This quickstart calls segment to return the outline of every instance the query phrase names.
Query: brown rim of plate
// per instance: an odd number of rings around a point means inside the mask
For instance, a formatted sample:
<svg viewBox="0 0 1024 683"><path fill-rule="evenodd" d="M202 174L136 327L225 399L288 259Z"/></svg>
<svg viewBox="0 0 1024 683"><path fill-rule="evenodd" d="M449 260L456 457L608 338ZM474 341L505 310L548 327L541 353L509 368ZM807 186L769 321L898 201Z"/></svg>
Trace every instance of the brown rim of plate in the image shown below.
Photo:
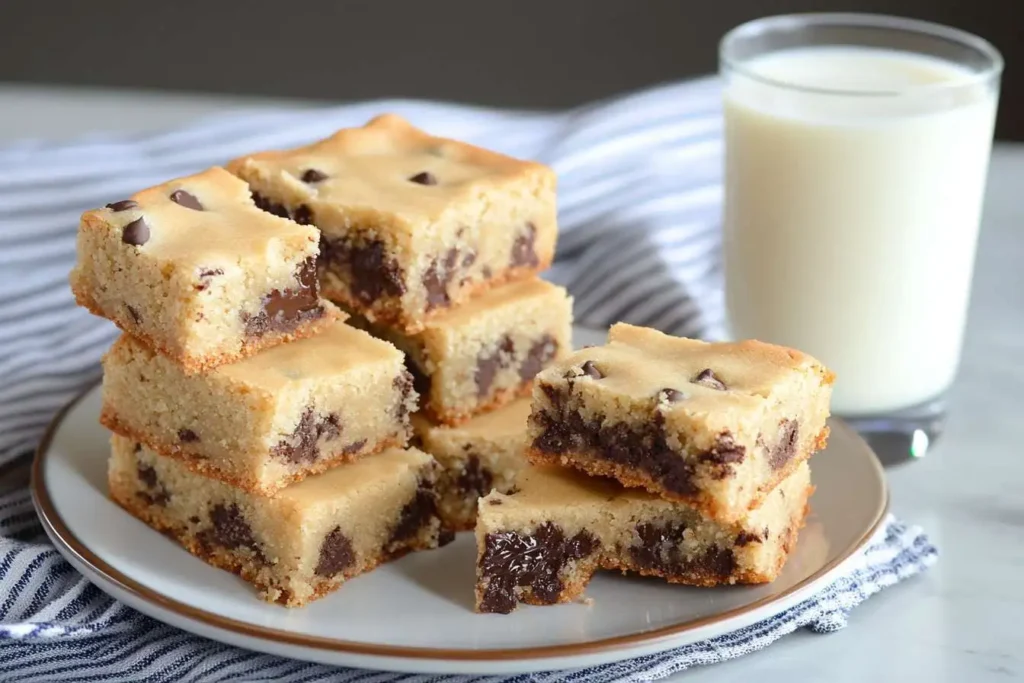
<svg viewBox="0 0 1024 683"><path fill-rule="evenodd" d="M642 632L580 643L525 648L473 650L412 647L380 645L303 635L281 630L256 626L193 607L160 594L120 572L95 554L72 533L58 514L43 483L43 464L54 436L68 412L96 387L97 381L88 387L61 409L48 426L33 459L30 486L36 510L45 528L75 554L78 560L92 571L135 598L171 612L182 618L239 635L273 642L356 655L416 659L467 661L506 661L586 655L648 643L746 614L790 595L822 577L864 546L879 528L889 507L889 494L881 464L865 444L883 484L885 495L872 524L859 538L833 560L782 593L764 598L729 611L691 621ZM833 421L833 428L852 433L853 429L838 421Z"/></svg>

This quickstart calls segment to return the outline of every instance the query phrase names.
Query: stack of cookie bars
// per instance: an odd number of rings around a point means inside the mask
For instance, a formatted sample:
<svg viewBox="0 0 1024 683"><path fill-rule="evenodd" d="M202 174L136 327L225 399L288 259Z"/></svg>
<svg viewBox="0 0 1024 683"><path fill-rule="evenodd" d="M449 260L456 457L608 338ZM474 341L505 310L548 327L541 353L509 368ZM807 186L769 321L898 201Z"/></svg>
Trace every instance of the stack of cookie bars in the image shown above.
<svg viewBox="0 0 1024 683"><path fill-rule="evenodd" d="M147 524L172 536L194 554L253 583L264 599L295 607L325 594L349 578L410 550L434 548L450 539L452 530L473 528L477 498L494 488L507 493L522 464L531 380L539 371L571 352L571 302L565 291L536 277L552 260L556 236L554 175L548 168L421 133L399 117L385 116L302 149L257 154L152 188L83 215L71 285L79 303L116 324L124 333L105 356L102 423L113 432L109 476L111 498ZM415 420L417 442L437 458L409 445Z"/></svg>
<svg viewBox="0 0 1024 683"><path fill-rule="evenodd" d="M523 464L530 389L534 375L571 351L572 305L566 291L537 277L552 261L557 236L555 174L547 167L423 133L395 115L384 115L359 128L343 130L323 141L299 149L255 154L231 162L228 168L250 185L257 205L272 213L315 225L321 232L319 270L322 294L350 313L352 323L402 350L422 403L413 421L418 444L441 463L440 509L443 520L454 531L474 528L478 498L494 489L507 493Z"/></svg>
<svg viewBox="0 0 1024 683"><path fill-rule="evenodd" d="M803 525L812 488L807 458L825 446L833 375L814 359L794 350L757 342L713 343L671 337L654 330L619 324L612 327L606 345L579 350L537 376L528 430L530 467L523 472L512 495L493 492L479 502L476 609L486 612L510 613L518 603L552 604L577 598L597 568L629 571L695 586L770 582L778 576Z"/></svg>

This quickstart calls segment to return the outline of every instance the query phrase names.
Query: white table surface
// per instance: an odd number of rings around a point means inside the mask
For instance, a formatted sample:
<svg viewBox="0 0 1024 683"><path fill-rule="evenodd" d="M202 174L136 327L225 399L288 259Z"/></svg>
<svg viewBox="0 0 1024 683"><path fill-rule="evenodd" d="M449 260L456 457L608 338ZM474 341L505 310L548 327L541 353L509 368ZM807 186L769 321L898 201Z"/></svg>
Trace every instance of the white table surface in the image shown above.
<svg viewBox="0 0 1024 683"><path fill-rule="evenodd" d="M940 562L924 575L878 594L853 612L849 628L827 636L798 631L757 654L679 675L687 681L782 683L797 681L1005 681L1024 676L1024 423L1021 419L1024 408L1024 145L998 144L993 157L962 368L951 397L952 409L947 431L925 460L890 470L893 512L924 527L941 550ZM139 131L181 124L196 116L239 108L275 108L309 103L231 97L182 95L0 85L0 144L27 137L59 139L95 131Z"/></svg>

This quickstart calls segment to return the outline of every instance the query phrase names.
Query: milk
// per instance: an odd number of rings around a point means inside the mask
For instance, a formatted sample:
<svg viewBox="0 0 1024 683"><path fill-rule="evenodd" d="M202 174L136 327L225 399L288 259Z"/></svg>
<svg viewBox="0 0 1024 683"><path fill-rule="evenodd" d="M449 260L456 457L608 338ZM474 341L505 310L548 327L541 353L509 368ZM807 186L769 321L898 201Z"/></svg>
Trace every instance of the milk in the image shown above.
<svg viewBox="0 0 1024 683"><path fill-rule="evenodd" d="M734 73L728 80L725 95L726 167L725 244L726 292L731 331L735 338L757 338L798 348L817 357L837 373L833 412L850 415L884 412L917 404L940 395L952 382L960 354L997 99L996 85L971 81L972 73L957 65L914 54L868 48L814 47L780 51L744 63L743 70L765 79L860 94L831 94L780 87ZM909 89L916 94L895 96L876 93Z"/></svg>

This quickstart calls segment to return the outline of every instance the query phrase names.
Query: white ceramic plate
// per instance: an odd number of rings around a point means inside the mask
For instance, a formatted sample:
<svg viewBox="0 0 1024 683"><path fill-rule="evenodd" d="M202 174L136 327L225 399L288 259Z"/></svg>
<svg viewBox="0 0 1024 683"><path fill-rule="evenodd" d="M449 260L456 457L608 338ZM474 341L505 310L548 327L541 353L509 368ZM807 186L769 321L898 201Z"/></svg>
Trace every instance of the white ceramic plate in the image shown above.
<svg viewBox="0 0 1024 683"><path fill-rule="evenodd" d="M304 660L365 668L428 673L504 674L588 666L666 650L727 632L775 615L823 587L879 528L888 504L883 469L866 444L845 424L834 422L829 447L813 459L814 509L780 578L769 586L704 589L672 586L650 579L598 574L587 589L588 604L521 608L512 615L478 615L472 611L475 551L472 534L464 534L444 549L413 554L348 582L336 592L304 608L291 610L259 601L249 586L233 575L208 566L124 512L106 497L107 432L99 426L100 392L96 386L59 414L39 449L33 470L33 493L44 527L60 552L102 590L160 621L230 644ZM588 344L587 332L579 331L577 341Z"/></svg>

